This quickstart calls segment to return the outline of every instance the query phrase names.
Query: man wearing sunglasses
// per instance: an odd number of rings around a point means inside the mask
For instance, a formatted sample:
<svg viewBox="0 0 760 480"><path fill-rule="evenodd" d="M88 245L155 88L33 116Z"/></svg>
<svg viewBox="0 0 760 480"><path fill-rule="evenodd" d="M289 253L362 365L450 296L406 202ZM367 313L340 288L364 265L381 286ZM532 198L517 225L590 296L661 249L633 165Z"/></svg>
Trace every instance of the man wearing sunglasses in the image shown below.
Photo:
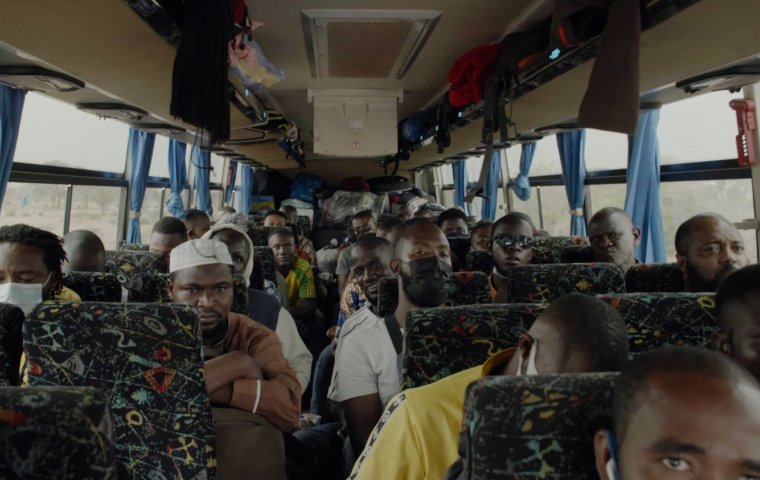
<svg viewBox="0 0 760 480"><path fill-rule="evenodd" d="M490 276L491 294L495 303L508 303L507 281L506 276L509 269L515 266L529 264L532 258L533 235L531 226L522 216L510 213L496 221L493 227L490 245L490 249L494 263L494 269Z"/></svg>

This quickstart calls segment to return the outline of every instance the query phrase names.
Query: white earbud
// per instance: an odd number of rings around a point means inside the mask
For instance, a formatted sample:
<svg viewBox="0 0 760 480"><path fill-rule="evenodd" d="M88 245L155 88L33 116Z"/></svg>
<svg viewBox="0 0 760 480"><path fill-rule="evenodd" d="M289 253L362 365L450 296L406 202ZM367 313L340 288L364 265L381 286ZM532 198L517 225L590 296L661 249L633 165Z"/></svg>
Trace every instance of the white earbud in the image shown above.
<svg viewBox="0 0 760 480"><path fill-rule="evenodd" d="M616 470L617 470L616 464L614 459L610 458L606 464L606 471L608 479L609 480L617 480L618 478Z"/></svg>

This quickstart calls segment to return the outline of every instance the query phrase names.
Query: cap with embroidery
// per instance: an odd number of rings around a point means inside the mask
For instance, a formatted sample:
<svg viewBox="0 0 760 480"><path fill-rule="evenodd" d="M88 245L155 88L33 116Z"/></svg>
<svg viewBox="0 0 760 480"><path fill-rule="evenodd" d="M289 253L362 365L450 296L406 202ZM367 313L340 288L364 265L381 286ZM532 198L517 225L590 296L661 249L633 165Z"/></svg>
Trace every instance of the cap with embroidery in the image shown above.
<svg viewBox="0 0 760 480"><path fill-rule="evenodd" d="M234 265L226 245L218 240L208 239L194 239L183 243L173 249L170 255L170 273L188 268L219 263L229 265Z"/></svg>

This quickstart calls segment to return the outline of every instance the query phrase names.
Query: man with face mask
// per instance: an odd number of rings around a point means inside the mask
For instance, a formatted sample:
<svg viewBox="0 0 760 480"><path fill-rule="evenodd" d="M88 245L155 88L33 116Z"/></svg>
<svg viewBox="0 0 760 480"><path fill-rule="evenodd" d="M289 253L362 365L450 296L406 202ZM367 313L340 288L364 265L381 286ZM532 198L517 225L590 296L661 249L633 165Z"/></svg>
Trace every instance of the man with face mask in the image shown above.
<svg viewBox="0 0 760 480"><path fill-rule="evenodd" d="M443 233L434 223L424 222L410 226L397 243L393 259L390 264L392 271L398 276L399 290L398 306L393 314L382 319L366 307L358 311L347 320L337 344L335 364L329 398L342 404L350 440L355 453L360 451L381 414L383 407L400 389L399 360L404 329L408 312L419 307L437 307L445 302L450 287L451 263L449 244Z"/></svg>
<svg viewBox="0 0 760 480"><path fill-rule="evenodd" d="M62 265L67 258L61 238L52 233L24 224L0 227L0 302L16 305L27 314L39 303L45 300L81 301L80 297L62 284Z"/></svg>
<svg viewBox="0 0 760 480"><path fill-rule="evenodd" d="M734 271L749 264L745 246L742 238L735 226L719 214L711 213L705 213L694 216L680 225L675 235L676 260L679 268L682 272L686 292L715 292L722 280Z"/></svg>
<svg viewBox="0 0 760 480"><path fill-rule="evenodd" d="M628 343L626 327L620 315L609 305L595 297L578 294L570 294L555 301L537 318L527 333L520 337L517 347L499 352L482 365L455 374L426 386L408 389L391 400L383 416L383 424L377 426L352 472L351 479L399 478L410 479L440 479L457 458L457 435L461 428L462 414L465 390L471 382L489 375L529 375L574 372L617 371L625 367L628 360Z"/></svg>
<svg viewBox="0 0 760 480"><path fill-rule="evenodd" d="M520 215L514 212L508 214L497 220L493 227L490 248L494 264L494 268L490 276L491 294L495 303L508 303L507 281L506 276L509 269L515 266L529 264L532 258L533 235L531 225Z"/></svg>

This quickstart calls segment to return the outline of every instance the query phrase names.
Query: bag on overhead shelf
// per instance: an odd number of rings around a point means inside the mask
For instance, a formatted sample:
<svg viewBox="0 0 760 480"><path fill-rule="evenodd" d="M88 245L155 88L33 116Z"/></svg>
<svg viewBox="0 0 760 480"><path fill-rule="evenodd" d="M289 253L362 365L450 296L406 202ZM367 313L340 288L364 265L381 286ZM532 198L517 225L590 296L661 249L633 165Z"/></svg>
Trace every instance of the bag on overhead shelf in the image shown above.
<svg viewBox="0 0 760 480"><path fill-rule="evenodd" d="M352 192L339 190L335 192L331 198L325 201L322 217L322 224L327 224L342 223L348 218L357 213L364 210L368 210L372 211L376 218L385 212L389 210L389 203L387 195L378 195L368 192Z"/></svg>
<svg viewBox="0 0 760 480"><path fill-rule="evenodd" d="M306 202L312 205L312 209L315 202L315 192L326 187L326 181L321 177L307 173L299 173L293 180L290 192L290 197L296 199Z"/></svg>

